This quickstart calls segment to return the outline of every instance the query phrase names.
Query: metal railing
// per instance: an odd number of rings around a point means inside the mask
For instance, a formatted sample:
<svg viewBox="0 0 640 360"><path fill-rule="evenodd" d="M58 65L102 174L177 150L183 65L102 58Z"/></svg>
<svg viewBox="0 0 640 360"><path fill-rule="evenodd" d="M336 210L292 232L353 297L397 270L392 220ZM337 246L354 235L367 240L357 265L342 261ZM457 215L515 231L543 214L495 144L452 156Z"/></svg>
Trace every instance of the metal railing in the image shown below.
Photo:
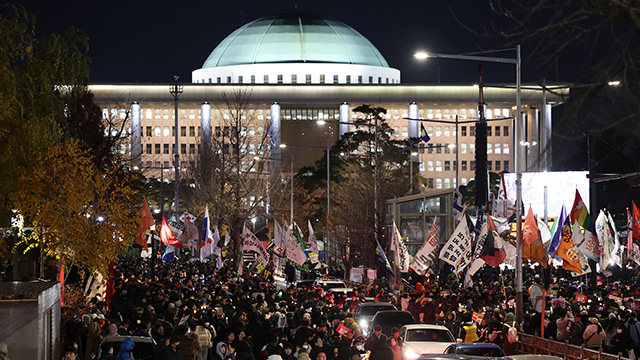
<svg viewBox="0 0 640 360"><path fill-rule="evenodd" d="M560 357L569 360L582 360L586 359L593 360L626 360L629 358L623 358L621 353L616 355L603 352L602 347L598 351L586 348L584 344L580 346L572 345L567 341L563 342L554 341L551 338L547 339L536 336L520 333L520 341L518 345L518 352L521 354L528 354L551 355Z"/></svg>

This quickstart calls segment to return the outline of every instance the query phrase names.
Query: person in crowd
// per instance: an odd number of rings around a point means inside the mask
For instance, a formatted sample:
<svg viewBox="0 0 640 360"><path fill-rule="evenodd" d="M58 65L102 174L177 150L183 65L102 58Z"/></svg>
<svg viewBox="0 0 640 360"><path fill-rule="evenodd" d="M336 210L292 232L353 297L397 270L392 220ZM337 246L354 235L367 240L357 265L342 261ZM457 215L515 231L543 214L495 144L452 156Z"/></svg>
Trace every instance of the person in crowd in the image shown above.
<svg viewBox="0 0 640 360"><path fill-rule="evenodd" d="M394 355L387 343L387 338L385 334L381 334L378 341L375 344L371 351L369 358L369 360L387 360L394 359Z"/></svg>
<svg viewBox="0 0 640 360"><path fill-rule="evenodd" d="M8 356L8 347L6 343L0 343L0 360L10 360Z"/></svg>
<svg viewBox="0 0 640 360"><path fill-rule="evenodd" d="M173 336L170 338L165 338L168 344L160 354L158 357L159 360L183 360L184 356L180 350L180 340L178 336Z"/></svg>
<svg viewBox="0 0 640 360"><path fill-rule="evenodd" d="M583 344L585 339L583 336L586 328L588 324L588 312L585 310L583 310L575 316L575 323L574 323L570 333L570 343L573 345L579 346Z"/></svg>
<svg viewBox="0 0 640 360"><path fill-rule="evenodd" d="M475 342L479 340L478 330L477 326L473 320L470 313L466 313L464 319L464 324L461 329L459 338L464 342Z"/></svg>
<svg viewBox="0 0 640 360"><path fill-rule="evenodd" d="M611 347L609 353L616 355L621 353L621 356L625 358L629 357L629 352L633 349L633 345L631 340L625 327L623 323L619 323L616 327L616 334L612 338L610 343Z"/></svg>
<svg viewBox="0 0 640 360"><path fill-rule="evenodd" d="M389 346L393 354L393 360L405 360L405 356L402 348L398 343L396 338L392 336L389 340Z"/></svg>
<svg viewBox="0 0 640 360"><path fill-rule="evenodd" d="M569 314L565 308L558 308L556 311L559 317L556 321L556 325L557 329L556 334L556 340L563 342L569 339L574 322L573 318L570 313Z"/></svg>
<svg viewBox="0 0 640 360"><path fill-rule="evenodd" d="M64 351L63 355L62 360L77 360L78 356L78 351L76 347L72 346L68 346Z"/></svg>
<svg viewBox="0 0 640 360"><path fill-rule="evenodd" d="M604 342L606 339L606 335L604 330L596 317L592 317L588 318L589 322L584 331L583 336L584 342L586 347L593 350L598 350L603 347Z"/></svg>
<svg viewBox="0 0 640 360"><path fill-rule="evenodd" d="M130 338L126 338L123 342L119 351L118 352L117 357L116 355L117 360L133 360L132 352L135 345L134 341Z"/></svg>
<svg viewBox="0 0 640 360"><path fill-rule="evenodd" d="M117 360L116 358L116 354L118 350L118 349L115 348L114 343L108 342L106 342L101 345L100 350L101 353L100 360Z"/></svg>
<svg viewBox="0 0 640 360"><path fill-rule="evenodd" d="M372 351L381 340L382 335L382 327L379 325L375 325L374 330L367 339L363 348L367 351ZM386 335L385 337L385 342L386 340Z"/></svg>
<svg viewBox="0 0 640 360"><path fill-rule="evenodd" d="M207 360L209 350L212 346L212 336L209 330L205 326L204 320L200 319L197 323L195 330L195 334L196 334L198 338L199 348L197 351L197 356L196 356L198 360Z"/></svg>

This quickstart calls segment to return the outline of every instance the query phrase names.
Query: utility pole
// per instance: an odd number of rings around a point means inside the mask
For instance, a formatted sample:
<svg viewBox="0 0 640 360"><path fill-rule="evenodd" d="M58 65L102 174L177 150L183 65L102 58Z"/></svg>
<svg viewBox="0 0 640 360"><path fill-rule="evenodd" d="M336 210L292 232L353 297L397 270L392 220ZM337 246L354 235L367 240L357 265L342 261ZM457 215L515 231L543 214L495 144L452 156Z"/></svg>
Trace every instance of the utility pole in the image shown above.
<svg viewBox="0 0 640 360"><path fill-rule="evenodd" d="M483 90L483 74L482 65L480 64L478 68L479 86L478 120L476 124L475 140L476 152L475 156L476 164L475 174L476 190L476 205L479 208L487 204L488 183L487 162L487 122L485 116L485 109L486 105L484 101Z"/></svg>
<svg viewBox="0 0 640 360"><path fill-rule="evenodd" d="M175 207L175 215L177 220L179 209L179 143L178 139L179 129L179 120L178 107L179 97L183 91L183 86L178 84L179 76L174 76L174 83L170 87L170 94L173 95L175 108L174 113L174 128L175 148L174 161L175 183L175 193L174 197Z"/></svg>

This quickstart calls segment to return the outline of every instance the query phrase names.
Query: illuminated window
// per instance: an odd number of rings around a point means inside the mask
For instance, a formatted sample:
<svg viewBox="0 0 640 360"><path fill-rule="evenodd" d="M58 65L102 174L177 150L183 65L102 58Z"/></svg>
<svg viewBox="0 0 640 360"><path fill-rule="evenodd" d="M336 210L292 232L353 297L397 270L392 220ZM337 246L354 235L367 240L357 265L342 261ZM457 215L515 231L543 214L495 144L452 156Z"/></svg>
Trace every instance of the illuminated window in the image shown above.
<svg viewBox="0 0 640 360"><path fill-rule="evenodd" d="M500 144L496 143L494 147L495 148L494 152L496 153L494 154L501 154L501 151Z"/></svg>
<svg viewBox="0 0 640 360"><path fill-rule="evenodd" d="M436 178L436 189L442 189L442 179L440 178Z"/></svg>
<svg viewBox="0 0 640 360"><path fill-rule="evenodd" d="M438 137L442 136L442 127L440 126L436 126L435 136Z"/></svg>
<svg viewBox="0 0 640 360"><path fill-rule="evenodd" d="M408 137L408 126L403 126L402 129L402 136L404 137Z"/></svg>
<svg viewBox="0 0 640 360"><path fill-rule="evenodd" d="M449 188L451 187L450 178L445 178L444 181L444 188Z"/></svg>
<svg viewBox="0 0 640 360"><path fill-rule="evenodd" d="M170 132L170 127L168 126L164 126L163 129L163 134L161 134L165 137L169 137L171 134L170 135L171 130Z"/></svg>
<svg viewBox="0 0 640 360"><path fill-rule="evenodd" d="M434 171L434 162L430 160L428 161L427 162L427 171Z"/></svg>
<svg viewBox="0 0 640 360"><path fill-rule="evenodd" d="M487 146L487 154L492 154L492 152L493 148L491 144L488 143Z"/></svg>
<svg viewBox="0 0 640 360"><path fill-rule="evenodd" d="M444 126L444 136L451 136L450 130L450 126Z"/></svg>
<svg viewBox="0 0 640 360"><path fill-rule="evenodd" d="M438 160L436 162L435 171L442 171L442 161Z"/></svg>
<svg viewBox="0 0 640 360"><path fill-rule="evenodd" d="M509 154L510 152L509 148L509 144L505 143L504 145L503 143L503 154ZM506 171L506 168L505 169Z"/></svg>

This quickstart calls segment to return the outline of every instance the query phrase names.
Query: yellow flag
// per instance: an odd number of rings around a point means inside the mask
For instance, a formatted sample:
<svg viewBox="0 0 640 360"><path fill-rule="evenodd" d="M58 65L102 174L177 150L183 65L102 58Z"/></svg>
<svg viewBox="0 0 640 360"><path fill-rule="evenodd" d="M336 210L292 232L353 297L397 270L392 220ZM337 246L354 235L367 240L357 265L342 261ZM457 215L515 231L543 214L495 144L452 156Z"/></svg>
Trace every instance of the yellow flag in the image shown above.
<svg viewBox="0 0 640 360"><path fill-rule="evenodd" d="M562 239L556 251L556 255L560 257L564 260L562 267L570 271L576 272L578 274L582 274L582 269L579 260L579 256L578 251L574 245L572 237L570 222L570 218L568 216L562 229Z"/></svg>

